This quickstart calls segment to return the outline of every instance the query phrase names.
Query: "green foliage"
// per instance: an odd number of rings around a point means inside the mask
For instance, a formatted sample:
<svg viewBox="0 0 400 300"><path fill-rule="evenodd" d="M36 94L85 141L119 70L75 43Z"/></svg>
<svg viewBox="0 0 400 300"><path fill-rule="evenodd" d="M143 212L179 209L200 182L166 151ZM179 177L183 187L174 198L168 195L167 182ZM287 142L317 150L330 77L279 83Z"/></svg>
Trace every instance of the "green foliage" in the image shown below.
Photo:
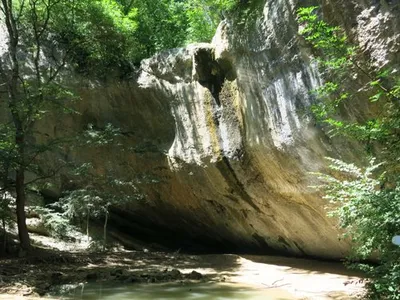
<svg viewBox="0 0 400 300"><path fill-rule="evenodd" d="M127 72L130 68L130 62L136 60L139 54L137 50L138 44L134 34L138 27L137 16L138 18L138 10L133 7L127 10L115 0L84 0L82 1L67 1L60 5L54 13L54 20L52 30L55 34L57 40L63 48L69 49L71 58L75 65L78 71L86 75L95 75L102 78L111 71L118 72Z"/></svg>
<svg viewBox="0 0 400 300"><path fill-rule="evenodd" d="M16 160L15 145L12 140L12 136L11 131L8 124L1 124L0 127L0 183L3 183L0 187L0 226L4 232L3 241L4 245L4 249L0 249L0 253L1 251L6 249L6 228L12 226L14 216L13 212L15 208L15 199L9 194L8 177L9 171L13 169Z"/></svg>
<svg viewBox="0 0 400 300"><path fill-rule="evenodd" d="M66 217L64 213L58 209L58 207L54 205L51 205L47 207L35 207L34 209L41 217L43 221L43 224L46 229L53 236L57 238L65 240L70 240L74 238L74 234L77 230L75 226L71 225L70 220Z"/></svg>
<svg viewBox="0 0 400 300"><path fill-rule="evenodd" d="M222 12L233 10L237 4L237 0L137 0L91 0L73 1L63 0L59 1L49 0L29 1L15 0L14 4L16 10L21 9L19 29L26 45L24 50L34 52L39 48L35 46L35 30L41 32L40 37L44 51L50 57L58 57L60 51L68 51L68 62L72 61L77 70L84 75L94 75L100 78L104 78L112 71L114 75L125 76L132 68L132 64L138 64L141 59L148 57L161 50L183 46L191 42L209 42L213 35L218 24L222 18Z"/></svg>
<svg viewBox="0 0 400 300"><path fill-rule="evenodd" d="M15 150L15 144L13 140L13 132L12 127L8 124L0 124L0 178L4 178L9 169L12 168L12 164L15 160L16 155Z"/></svg>
<svg viewBox="0 0 400 300"><path fill-rule="evenodd" d="M130 67L130 62L136 59L138 54L137 47L137 42L134 34L138 27L137 16L137 9L133 7L127 11L115 0L88 0L74 1L62 0L58 1L52 0L27 1L19 0L15 2L15 9L21 8L19 22L19 30L24 43L24 51L31 51L35 53L40 47L51 62L58 64L62 53L68 52L67 62L73 62L77 71L86 75L95 75L104 79L106 73L111 71L126 72ZM40 32L40 46L37 45L36 32Z"/></svg>
<svg viewBox="0 0 400 300"><path fill-rule="evenodd" d="M137 42L135 50L137 54L133 62L137 64L142 58L148 57L161 50L180 47L193 42L210 42L218 24L222 18L222 12L231 10L236 6L237 0L187 0L183 1L177 0L117 0L123 6L125 11L136 7L138 13L137 16L138 28L133 35Z"/></svg>
<svg viewBox="0 0 400 300"><path fill-rule="evenodd" d="M88 129L84 131L82 136L78 137L80 141L78 143L81 145L85 145L90 147L99 146L103 146L115 143L116 137L120 136L120 129L113 126L112 124L108 123L103 130L98 129L94 128L94 124L88 124ZM119 146L119 144L114 144L114 146Z"/></svg>
<svg viewBox="0 0 400 300"><path fill-rule="evenodd" d="M140 59L148 57L161 50L178 47L183 45L186 38L185 31L188 25L186 20L184 3L182 1L168 0L161 0L157 1L147 0L135 0L133 1L119 1L122 2L129 2L130 7L136 7L138 12L138 29L134 35L137 41L137 49L138 55L134 62L138 63Z"/></svg>
<svg viewBox="0 0 400 300"><path fill-rule="evenodd" d="M7 229L14 227L14 223L15 198L13 198L10 193L6 190L4 186L0 193L0 231L2 233L0 244L4 245L0 251L0 255L8 251L8 246Z"/></svg>
<svg viewBox="0 0 400 300"><path fill-rule="evenodd" d="M353 59L355 55L355 47L349 46L346 35L340 27L331 26L319 18L315 12L318 7L313 5L312 7L300 8L298 11L298 20L304 27L300 30L300 34L304 36L304 38L312 44L314 48L319 50L319 54L324 58L319 60L319 61L322 66L326 67L331 71L340 69L351 64L351 59Z"/></svg>
<svg viewBox="0 0 400 300"><path fill-rule="evenodd" d="M185 9L188 22L189 25L187 29L187 37L186 42L209 42L215 33L215 30L219 23L221 19L221 15L225 12L233 9L238 2L235 0L192 0L185 3Z"/></svg>
<svg viewBox="0 0 400 300"><path fill-rule="evenodd" d="M120 207L126 205L127 203L143 199L143 196L135 185L131 180L123 180L116 175L112 170L108 170L106 174L97 173L89 162L76 169L73 177L69 183L77 187L65 192L65 195L54 205L62 211L62 217L67 220L71 221L82 220L86 220L87 232L89 236L89 219L104 219L104 248L106 244L106 238L107 226L110 214L110 207Z"/></svg>
<svg viewBox="0 0 400 300"><path fill-rule="evenodd" d="M77 71L85 75L96 76L105 79L110 72L114 75L125 77L131 70L133 64L138 64L141 59L148 57L161 50L183 46L188 43L195 42L209 42L214 34L216 28L222 17L222 12L231 10L237 5L237 0L139 0L93 0L71 1L66 0L56 1L51 0L27 1L15 1L16 8L22 8L20 23L21 33L26 44L26 50L36 51L37 47L30 42L34 40L34 31L46 28L40 39L52 40L52 43L44 43L50 58L58 51L68 51L68 60L72 61ZM51 13L47 14L49 6ZM31 25L37 23L37 28ZM32 8L34 2L34 14Z"/></svg>
<svg viewBox="0 0 400 300"><path fill-rule="evenodd" d="M362 65L360 56L357 48L351 44L341 28L332 26L320 19L316 13L317 6L298 9L298 18L301 28L300 33L310 44L316 52L318 64L323 75L326 79L326 83L313 92L316 96L317 102L312 108L313 114L320 122L328 125L331 135L341 135L365 143L367 150L373 155L379 155L374 150L378 144L380 149L384 146L381 159L388 161L388 166L391 170L390 175L399 170L397 156L392 154L394 149L400 150L400 109L399 105L400 93L400 78L395 71L388 68L382 70L370 69ZM374 114L358 118L344 118L343 113L356 97L367 98L366 104ZM360 85L357 78L363 77L368 80L367 85Z"/></svg>
<svg viewBox="0 0 400 300"><path fill-rule="evenodd" d="M85 218L88 216L95 218L104 217L105 214L109 212L109 207L112 205L116 206L125 204L130 201L141 199L142 197L138 190L132 181L125 181L115 178L111 175L103 175L93 174L94 170L92 174L86 173L87 178L85 186L81 176L79 179L79 185L83 186L82 188L69 191L58 203L69 219L78 218ZM73 182L78 185L78 180Z"/></svg>
<svg viewBox="0 0 400 300"><path fill-rule="evenodd" d="M138 64L141 59L148 57L161 50L183 46L190 42L210 41L221 18L221 11L233 9L236 0L188 0L184 1L174 0L93 0L82 1L66 2L60 9L60 13L56 13L57 19L54 23L54 31L59 42L67 48L72 47L72 57L78 70L82 73L103 77L112 70L120 72L121 77L131 70L133 64Z"/></svg>
<svg viewBox="0 0 400 300"><path fill-rule="evenodd" d="M376 176L375 171L384 167L382 163L378 164L372 159L369 166L364 169L359 168L354 165L330 158L331 163L330 169L340 173L342 180L334 176L325 174L318 174L319 178L323 183L316 188L324 192L324 198L328 200L330 204L328 208L330 215L339 219L340 227L345 230L344 236L352 240L354 252L349 259L351 264L359 259L367 259L373 255L379 255L380 262L378 266L357 263L352 265L367 272L371 280L367 284L370 299L400 299L400 247L391 244L392 237L400 232L400 181L395 186L382 188L382 179L385 175Z"/></svg>
<svg viewBox="0 0 400 300"><path fill-rule="evenodd" d="M89 235L89 220L96 219L104 220L104 245L105 247L107 226L110 215L110 208L123 206L131 202L141 200L144 196L131 179L125 179L120 177L114 169L111 161L103 161L102 166L108 165L107 169L97 168L89 161L74 167L68 175L69 179L63 197L49 207L45 215L45 219L54 227L53 232L66 232L62 229L78 221L85 221L87 228L87 235ZM75 145L81 151L88 151L102 147L107 147L109 151L117 152L122 150L118 141L120 134L120 130L108 123L103 129L95 128L95 125L89 124L87 129L79 138Z"/></svg>
<svg viewBox="0 0 400 300"><path fill-rule="evenodd" d="M61 112L72 112L69 103L77 98L67 86L66 82L72 66L80 73L102 79L119 76L124 77L132 71L132 64L137 64L141 59L165 48L181 46L190 41L209 40L220 18L220 11L233 8L234 0L185 0L84 0L80 1L62 0L1 0L0 5L0 17L6 26L8 52L0 58L0 75L3 81L0 93L11 122L0 126L0 172L2 183L7 183L7 176L14 171L15 175L13 186L4 186L2 190L14 188L17 196L16 203L21 246L27 250L31 247L26 225L24 209L26 200L25 189L29 185L42 183L55 176L65 163L62 159L48 163L54 165L54 170L44 170L40 163L46 158L47 152L57 152L61 145L71 140L40 136L35 131L35 124L46 117L49 113L54 116ZM136 197L138 193L130 180L116 180L112 170L105 174L93 170L75 182L76 189L72 191L62 207L66 211L52 215L47 212L46 216L61 228L66 226L60 221L65 214L73 217L85 215L97 217L105 214L107 222L108 206ZM112 144L112 136L119 133L110 126L101 131L92 127L85 134L85 141L79 144L95 147ZM26 183L25 174L28 170L38 176L32 181ZM8 204L3 200L2 205L8 208ZM79 211L84 206L85 212ZM62 231L54 228L55 232Z"/></svg>
<svg viewBox="0 0 400 300"><path fill-rule="evenodd" d="M68 104L77 97L65 86L65 77L66 67L71 61L75 63L78 70L85 74L93 74L105 79L105 74L114 70L123 71L130 61L136 40L131 36L137 27L136 16L138 11L133 8L127 11L114 0L77 1L63 0L18 0L12 1L2 0L0 4L0 17L5 24L8 52L0 57L0 75L4 84L1 85L1 98L11 122L0 126L0 152L1 180L5 186L1 190L15 189L19 235L22 247L27 250L31 247L25 220L24 208L26 200L25 191L28 185L37 184L55 176L65 162L53 161L48 164L55 164L46 170L40 166L49 151L56 152L60 146L68 140L48 137L39 137L35 131L35 123L50 113L55 116L60 112L71 112ZM35 173L36 179L26 182L24 174L28 171ZM13 170L15 175L14 181L11 185L7 184L9 175Z"/></svg>
<svg viewBox="0 0 400 300"><path fill-rule="evenodd" d="M15 206L15 199L7 192L6 191L2 191L1 193L0 191L0 222L1 222L0 226L1 226L3 230L7 230L4 227L12 225L14 220L13 219L14 217L13 210Z"/></svg>
<svg viewBox="0 0 400 300"><path fill-rule="evenodd" d="M9 225L12 220L13 212L13 205L14 199L10 197L8 183L8 173L13 167L15 160L16 155L15 150L15 145L12 141L12 136L10 133L12 132L7 125L8 124L0 125L0 183L3 183L0 187L0 214L1 226Z"/></svg>
<svg viewBox="0 0 400 300"><path fill-rule="evenodd" d="M378 156L382 163L375 164L375 159L370 160L370 164L365 169L332 158L330 167L332 174L317 174L323 183L316 188L321 190L330 204L329 215L337 217L346 237L352 239L354 252L349 258L349 265L367 272L369 279L366 285L369 299L400 299L400 248L391 244L392 237L400 232L400 183L398 179L400 147L400 109L399 105L400 93L400 81L398 75L390 69L378 70L363 66L357 48L351 45L341 28L329 25L316 14L317 7L298 9L298 19L302 28L300 32L313 48L318 58L317 61L326 80L325 84L314 91L318 102L311 110L318 121L329 126L331 135L340 135L366 144L367 155ZM367 114L361 118L344 118L343 113L355 98L363 97L365 103L373 113ZM380 258L378 266L358 263L359 259L369 259L372 255ZM365 77L368 81L366 86L359 87L355 78Z"/></svg>

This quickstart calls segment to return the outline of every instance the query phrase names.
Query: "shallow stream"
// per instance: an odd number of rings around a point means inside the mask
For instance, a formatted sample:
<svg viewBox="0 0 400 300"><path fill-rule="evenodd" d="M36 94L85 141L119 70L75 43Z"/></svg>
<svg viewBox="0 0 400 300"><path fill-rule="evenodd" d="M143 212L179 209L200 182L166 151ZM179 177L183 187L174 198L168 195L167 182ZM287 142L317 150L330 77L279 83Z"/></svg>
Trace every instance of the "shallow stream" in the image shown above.
<svg viewBox="0 0 400 300"><path fill-rule="evenodd" d="M235 284L217 283L192 283L144 284L114 284L95 283L83 285L70 291L68 295L64 294L63 299L80 299L93 300L97 299L108 300L138 299L143 300L151 299L166 300L176 299L199 300L226 300L230 299L279 300L285 300L296 299L287 292L281 289L256 287Z"/></svg>
<svg viewBox="0 0 400 300"><path fill-rule="evenodd" d="M178 268L183 274L188 274L194 270L204 275L200 281L181 280L167 283L129 283L104 281L83 284L62 294L57 293L51 295L57 298L61 295L63 299L111 299L115 300L124 299L187 299L212 300L237 299L290 300L343 300L356 299L356 295L362 291L358 275L345 269L340 263L318 261L305 259L267 256L210 255L194 256L181 256L167 260L167 256L163 255L157 259L149 260L134 256L128 263L127 267L131 267L135 264L147 272L169 268Z"/></svg>

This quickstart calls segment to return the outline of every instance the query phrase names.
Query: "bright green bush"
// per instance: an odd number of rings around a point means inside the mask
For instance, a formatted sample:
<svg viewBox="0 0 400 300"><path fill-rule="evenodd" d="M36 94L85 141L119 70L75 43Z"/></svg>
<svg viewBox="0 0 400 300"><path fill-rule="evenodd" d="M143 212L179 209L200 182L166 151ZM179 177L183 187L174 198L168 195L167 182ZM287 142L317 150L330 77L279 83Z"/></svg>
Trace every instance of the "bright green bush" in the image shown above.
<svg viewBox="0 0 400 300"><path fill-rule="evenodd" d="M186 42L210 42L221 19L224 12L228 11L233 9L238 2L235 0L192 0L190 1L186 1L185 6L185 10L188 22Z"/></svg>
<svg viewBox="0 0 400 300"><path fill-rule="evenodd" d="M347 259L350 266L365 271L370 279L366 284L369 299L400 299L400 247L391 244L392 237L400 232L400 181L393 187L382 188L382 179L385 175L375 171L384 169L384 164L375 164L373 159L369 166L364 169L359 168L352 164L345 163L339 160L331 159L330 169L340 174L340 179L334 176L325 174L318 174L323 183L317 188L323 192L330 204L328 208L330 216L337 217L341 228L345 230L344 236L352 241L354 253ZM378 254L380 261L378 265L364 264L356 261L367 259Z"/></svg>

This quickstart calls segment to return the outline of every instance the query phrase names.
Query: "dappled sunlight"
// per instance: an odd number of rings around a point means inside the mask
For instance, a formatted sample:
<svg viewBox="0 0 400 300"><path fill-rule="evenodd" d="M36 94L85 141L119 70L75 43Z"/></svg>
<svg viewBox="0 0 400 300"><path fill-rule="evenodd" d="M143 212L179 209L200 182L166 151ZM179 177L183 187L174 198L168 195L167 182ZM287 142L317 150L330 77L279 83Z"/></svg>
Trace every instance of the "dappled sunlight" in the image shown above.
<svg viewBox="0 0 400 300"><path fill-rule="evenodd" d="M281 289L262 289L249 286L235 284L211 283L194 283L184 284L176 283L144 285L120 285L99 283L101 284L87 284L78 286L77 288L70 292L68 296L63 296L62 299L156 299L160 300L165 299L190 299L225 300L229 299L270 300L291 300L298 299ZM0 295L0 299L27 299L27 297L15 295L10 295L4 296ZM59 299L59 296L47 296L46 299ZM340 298L331 298L334 299L342 299Z"/></svg>
<svg viewBox="0 0 400 300"><path fill-rule="evenodd" d="M104 297L98 299L107 299L113 295L118 295L118 299L130 299L135 292L135 299L196 299L308 299L335 300L354 299L363 291L359 274L346 270L340 263L304 259L268 256L247 256L243 257L235 255L200 255L196 256L179 254L173 255L165 253L163 257L158 253L143 253L131 252L129 258L118 259L121 264L117 264L118 254L110 255L104 259L110 269L109 262L113 261L113 267L122 266L134 274L157 272L169 272L176 269L185 274L195 271L207 278L207 284L202 281L196 284L182 281L152 285L150 289L140 285L130 286L114 284L110 286L96 286L85 299L96 299L91 298L94 294L98 295L100 288Z"/></svg>
<svg viewBox="0 0 400 300"><path fill-rule="evenodd" d="M168 284L146 285L125 286L120 286L104 284L96 284L88 285L83 288L80 287L70 293L70 299L132 299L156 299L160 300L167 299L182 299L217 300L238 299L261 300L269 299L270 300L292 300L296 299L286 291L277 289L261 289L253 287L235 284L209 283L192 283L186 284L176 283L172 284Z"/></svg>
<svg viewBox="0 0 400 300"><path fill-rule="evenodd" d="M84 285L84 289L80 286L71 292L72 299L109 299L117 297L119 299L259 299L284 300L304 299L315 300L337 300L354 299L363 291L359 282L359 278L344 269L340 263L301 259L267 256L249 256L243 257L235 255L201 255L197 256L185 255L165 255L164 259L157 255L160 253L147 254L131 252L129 261L124 259L130 272L134 273L159 271L166 272L176 269L185 274L195 271L201 273L208 281L185 281L179 280L175 282L151 284L132 284L104 281ZM105 261L110 260L109 256ZM137 261L133 258L137 256Z"/></svg>
<svg viewBox="0 0 400 300"><path fill-rule="evenodd" d="M330 263L311 260L287 258L268 256L249 256L250 259L240 257L239 262L241 268L228 279L232 282L243 284L248 284L266 288L276 288L283 289L294 295L303 299L351 299L362 292L362 286L359 282L360 278L355 276L348 271L346 276L344 267L339 263ZM269 263L255 262L265 260ZM291 266L296 263L296 267Z"/></svg>
<svg viewBox="0 0 400 300"><path fill-rule="evenodd" d="M30 295L33 291L42 288L44 281L31 275L36 270L48 271L49 279L55 288L65 289L73 299L154 299L262 299L281 300L308 299L335 300L354 299L362 290L357 274L345 270L340 263L272 256L241 256L228 254L190 255L179 253L125 251L110 253L94 253L90 255L70 254L63 257L49 255L38 260L34 258L20 260L21 269L18 273L26 274L26 278L14 277L13 261L4 261L2 268L4 275L10 274L2 279L9 281L8 295L13 294L17 296L6 299L17 299L22 294ZM57 263L57 270L48 263ZM50 294L56 296L56 289ZM71 286L71 282L77 283Z"/></svg>

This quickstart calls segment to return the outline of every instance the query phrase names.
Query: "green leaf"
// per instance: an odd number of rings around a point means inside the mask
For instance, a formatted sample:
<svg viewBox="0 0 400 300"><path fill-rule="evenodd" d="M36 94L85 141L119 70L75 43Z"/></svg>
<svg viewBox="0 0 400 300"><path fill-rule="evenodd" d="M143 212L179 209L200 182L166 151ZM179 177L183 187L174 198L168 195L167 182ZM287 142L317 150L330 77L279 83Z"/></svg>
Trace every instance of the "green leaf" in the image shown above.
<svg viewBox="0 0 400 300"><path fill-rule="evenodd" d="M377 102L381 97L384 93L382 92L378 92L378 93L374 95L369 98L371 102Z"/></svg>

